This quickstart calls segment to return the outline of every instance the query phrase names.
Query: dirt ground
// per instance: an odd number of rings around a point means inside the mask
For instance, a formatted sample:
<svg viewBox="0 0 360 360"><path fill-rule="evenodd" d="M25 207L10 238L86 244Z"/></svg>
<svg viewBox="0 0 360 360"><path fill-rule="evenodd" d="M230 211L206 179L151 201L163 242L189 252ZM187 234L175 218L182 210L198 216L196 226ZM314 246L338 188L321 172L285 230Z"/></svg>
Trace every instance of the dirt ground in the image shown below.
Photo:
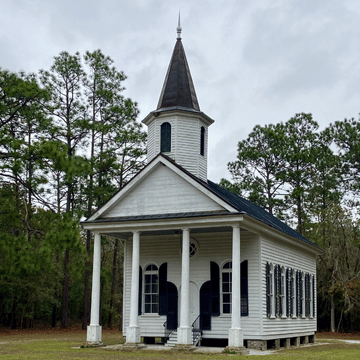
<svg viewBox="0 0 360 360"><path fill-rule="evenodd" d="M25 335L27 341L36 340L43 338L47 338L51 337L53 340L62 341L66 341L71 340L75 341L86 342L86 330L82 330L80 326L67 329L54 328L42 329L37 329L15 330L0 328L0 342L13 341L18 341L23 340ZM103 342L107 344L117 344L123 342L122 332L115 329L102 329L103 337Z"/></svg>
<svg viewBox="0 0 360 360"><path fill-rule="evenodd" d="M331 339L350 340L360 340L360 333L347 333L333 332L335 333L329 332L317 332L316 336L318 340L319 339Z"/></svg>

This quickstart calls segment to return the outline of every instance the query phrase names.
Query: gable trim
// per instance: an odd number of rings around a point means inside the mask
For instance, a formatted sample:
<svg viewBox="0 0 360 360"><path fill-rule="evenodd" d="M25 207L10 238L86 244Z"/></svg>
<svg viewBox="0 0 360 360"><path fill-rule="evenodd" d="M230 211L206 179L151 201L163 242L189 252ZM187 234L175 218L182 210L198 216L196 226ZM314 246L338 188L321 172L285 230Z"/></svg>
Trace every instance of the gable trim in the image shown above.
<svg viewBox="0 0 360 360"><path fill-rule="evenodd" d="M215 194L204 185L200 181L168 159L162 154L160 153L136 175L106 203L101 207L83 223L91 222L97 219L107 211L133 189L161 164L167 167L209 198L229 212L234 213L238 213L238 210Z"/></svg>

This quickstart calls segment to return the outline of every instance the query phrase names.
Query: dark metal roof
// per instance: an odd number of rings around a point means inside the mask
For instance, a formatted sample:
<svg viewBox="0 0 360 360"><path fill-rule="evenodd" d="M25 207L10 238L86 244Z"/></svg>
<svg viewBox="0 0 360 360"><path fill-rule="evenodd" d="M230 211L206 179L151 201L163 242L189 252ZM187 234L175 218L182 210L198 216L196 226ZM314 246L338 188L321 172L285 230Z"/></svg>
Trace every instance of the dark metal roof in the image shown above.
<svg viewBox="0 0 360 360"><path fill-rule="evenodd" d="M316 246L316 245L296 231L271 214L259 206L239 196L234 194L227 190L219 186L219 185L208 180L207 186L212 192L216 194L221 198L232 205L236 209L240 212L244 212L251 217L264 223L284 233L300 240L306 243L311 245Z"/></svg>
<svg viewBox="0 0 360 360"><path fill-rule="evenodd" d="M182 42L179 37L176 42L175 46L165 79L163 87L158 104L156 112L163 110L164 108L175 107L180 107L200 111L200 110L193 83Z"/></svg>
<svg viewBox="0 0 360 360"><path fill-rule="evenodd" d="M126 216L120 217L102 218L92 221L92 223L114 222L136 221L145 220L173 219L178 218L188 218L209 216L213 216L227 214L231 214L226 210L219 210L215 211L194 212L178 213L156 214L150 215L146 215Z"/></svg>

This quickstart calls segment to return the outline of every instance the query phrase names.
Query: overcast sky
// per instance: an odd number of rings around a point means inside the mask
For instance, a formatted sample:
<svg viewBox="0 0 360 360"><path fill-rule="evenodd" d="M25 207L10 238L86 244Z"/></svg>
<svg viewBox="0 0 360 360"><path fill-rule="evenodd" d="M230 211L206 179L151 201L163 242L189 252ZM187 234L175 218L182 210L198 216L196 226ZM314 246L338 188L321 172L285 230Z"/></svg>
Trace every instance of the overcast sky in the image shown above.
<svg viewBox="0 0 360 360"><path fill-rule="evenodd" d="M236 159L238 141L246 138L254 126L286 121L298 112L310 112L323 130L330 122L358 116L360 109L360 0L195 0L0 0L0 67L14 71L36 72L40 69L49 69L53 62L53 57L63 51L84 53L98 49L113 59L118 70L123 70L127 76L125 95L138 102L141 121L150 111L155 110L176 39L176 31L179 9L181 13L182 39L201 110L216 121L210 128L208 178L217 182L223 177L229 178L227 163Z"/></svg>

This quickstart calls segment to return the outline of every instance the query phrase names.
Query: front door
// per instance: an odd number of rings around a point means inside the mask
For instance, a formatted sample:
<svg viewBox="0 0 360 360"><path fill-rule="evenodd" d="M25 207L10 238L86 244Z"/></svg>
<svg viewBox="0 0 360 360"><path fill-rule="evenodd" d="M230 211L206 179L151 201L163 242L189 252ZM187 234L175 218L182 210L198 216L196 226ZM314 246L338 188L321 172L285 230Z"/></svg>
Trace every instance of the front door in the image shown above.
<svg viewBox="0 0 360 360"><path fill-rule="evenodd" d="M199 288L196 283L192 282L190 282L190 286L189 290L190 296L190 325L194 324L193 323L199 315Z"/></svg>
<svg viewBox="0 0 360 360"><path fill-rule="evenodd" d="M211 300L212 300L211 293L211 281L207 281L201 286L200 293L200 314L201 312L200 321L200 326L202 330L211 330L211 309L212 305Z"/></svg>
<svg viewBox="0 0 360 360"><path fill-rule="evenodd" d="M177 288L173 283L169 282L167 283L168 289L168 303L167 324L167 329L172 330L173 330L177 329L178 323L178 295Z"/></svg>

